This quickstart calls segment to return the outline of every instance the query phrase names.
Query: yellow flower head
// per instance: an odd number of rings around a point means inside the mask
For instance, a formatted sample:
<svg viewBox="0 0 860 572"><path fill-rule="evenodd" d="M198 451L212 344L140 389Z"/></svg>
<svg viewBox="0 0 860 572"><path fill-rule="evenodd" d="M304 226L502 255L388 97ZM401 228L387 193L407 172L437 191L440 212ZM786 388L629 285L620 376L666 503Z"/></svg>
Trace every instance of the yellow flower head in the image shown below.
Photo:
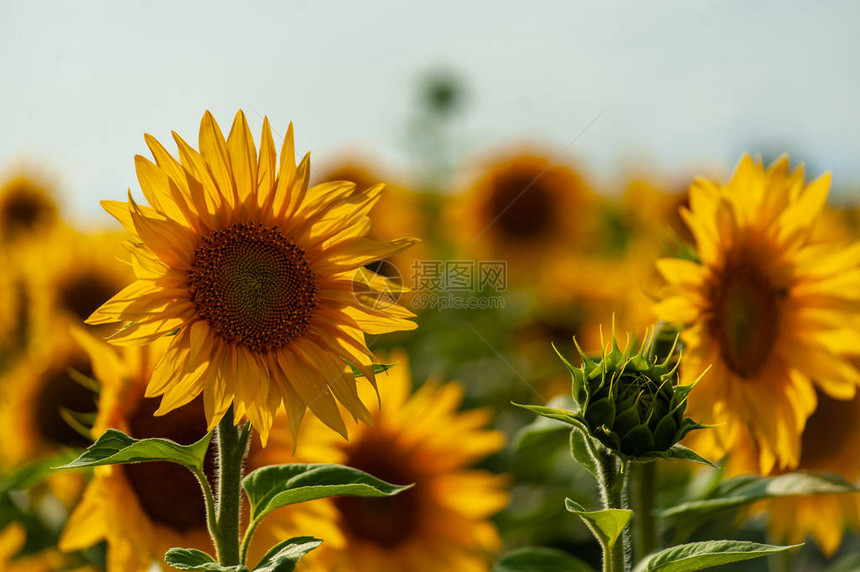
<svg viewBox="0 0 860 572"><path fill-rule="evenodd" d="M298 451L306 458L317 454L316 462L342 463L365 471L387 481L399 484L415 483L414 488L387 499L340 498L315 501L286 509L280 516L281 537L310 534L326 540L321 547L304 557L301 565L311 571L365 572L458 570L479 572L488 570L492 554L501 547L497 530L488 518L508 504L504 477L468 468L504 446L502 434L485 428L489 420L488 410L457 411L464 396L460 384L428 382L412 395L407 356L398 352L389 359L398 364L381 378L380 393L382 408L373 407L373 427L354 425L355 433L350 442L337 442L334 447L320 423L312 419L302 429ZM370 384L363 383L358 387L364 395L373 396Z"/></svg>
<svg viewBox="0 0 860 572"><path fill-rule="evenodd" d="M92 365L87 353L64 333L45 340L38 348L34 348L0 378L0 431L15 438L0 439L0 463L7 466L19 464L48 454L55 453L66 447L86 447L90 442L64 419L64 412L90 414L96 411L96 395L91 388L85 387L79 374L88 377L92 376Z"/></svg>
<svg viewBox="0 0 860 572"><path fill-rule="evenodd" d="M363 268L365 264L390 256L416 242L408 238L386 241L370 240L368 213L381 194L382 184L359 192L352 183L330 183L308 188L310 163L307 155L296 168L292 126L287 132L278 162L268 120L264 120L259 155L244 115L240 110L226 139L208 111L201 122L198 152L174 133L179 150L178 162L152 136L145 137L156 163L139 156L135 159L140 186L151 206L110 201L101 203L134 237L130 247L136 280L89 317L89 324L127 322L110 340L117 344L142 344L170 334L172 339L147 388L147 396L163 396L157 415L179 408L202 393L209 427L214 427L233 403L237 422L247 415L265 441L277 409L285 405L294 427L308 407L329 426L347 435L335 398L355 417L369 422L370 413L358 397L350 363L372 380L371 356L363 336L415 328L411 313L396 304L379 304L378 292L389 293L397 288L386 279Z"/></svg>
<svg viewBox="0 0 860 572"><path fill-rule="evenodd" d="M802 543L807 536L811 536L826 555L831 556L839 549L846 527L860 529L860 493L824 494L792 496L764 501L755 504L751 510L754 514L762 513L767 515L767 525L772 538L792 544ZM860 477L860 457L857 453L860 448L860 395L849 401L840 401L818 392L818 404L815 411L809 418L803 432L801 457L797 469L807 472L839 475L849 482L856 483ZM746 456L754 447L741 447L742 456Z"/></svg>
<svg viewBox="0 0 860 572"><path fill-rule="evenodd" d="M36 236L56 225L59 221L57 205L45 185L36 178L27 174L20 174L7 181L0 189L0 244L7 246L20 240L25 240L29 237Z"/></svg>
<svg viewBox="0 0 860 572"><path fill-rule="evenodd" d="M760 472L767 474L775 467L796 468L800 459L800 436L807 418L817 406L814 385L835 399L853 398L860 375L848 358L860 350L860 267L860 245L841 246L813 240L813 230L829 191L829 175L805 185L802 167L790 172L787 158L782 158L767 169L745 155L728 185L722 186L700 179L690 188L690 208L681 212L695 239L699 262L669 258L658 261L658 268L668 284L655 308L658 319L688 327L681 333L686 352L682 382L688 383L709 365L714 365L689 398L689 413L693 418L718 425L712 430L700 432L693 442L704 456L716 459L746 442L756 444Z"/></svg>
<svg viewBox="0 0 860 572"><path fill-rule="evenodd" d="M593 193L581 175L571 167L553 160L551 154L526 150L495 157L479 166L480 170L463 196L451 201L448 213L450 227L456 242L470 255L507 260L513 271L512 280L534 278L543 261L547 261L564 252L584 246L593 238L599 221L593 215L595 200Z"/></svg>
<svg viewBox="0 0 860 572"><path fill-rule="evenodd" d="M84 549L102 540L107 540L107 567L109 572L146 572L154 561L160 561L170 547L183 546L212 551L199 483L184 467L166 462L145 463L97 467L80 503L70 517L60 541L60 548L65 551ZM136 438L163 437L184 444L191 444L206 434L207 426L201 400L197 399L187 406L156 419L151 415L158 405L157 399L145 399L142 394L156 361L156 347L113 348L86 333L76 331L76 336L91 358L94 374L100 384L98 415L91 434L96 438L109 428L118 429Z"/></svg>
<svg viewBox="0 0 860 572"><path fill-rule="evenodd" d="M68 228L59 228L43 238L29 243L17 258L22 265L24 292L28 305L29 337L36 343L48 336L51 331L69 325L81 326L87 317L116 293L135 279L130 265L116 263L118 258L127 258L127 252L123 246L123 237L121 233L108 232L83 234ZM103 326L96 330L97 334L108 335L115 329Z"/></svg>

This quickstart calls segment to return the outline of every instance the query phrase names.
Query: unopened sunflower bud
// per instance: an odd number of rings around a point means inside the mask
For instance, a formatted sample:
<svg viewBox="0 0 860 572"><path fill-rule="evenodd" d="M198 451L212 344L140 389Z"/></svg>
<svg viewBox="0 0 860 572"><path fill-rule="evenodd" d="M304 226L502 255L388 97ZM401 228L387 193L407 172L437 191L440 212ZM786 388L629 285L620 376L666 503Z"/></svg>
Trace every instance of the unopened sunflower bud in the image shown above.
<svg viewBox="0 0 860 572"><path fill-rule="evenodd" d="M582 359L582 366L576 369L559 353L573 376L573 397L581 408L577 415L594 438L623 458L645 460L661 457L666 458L676 456L671 449L690 431L706 427L684 416L687 396L695 385L677 386L679 359L672 364L669 358L659 363L648 356L649 336L637 350L629 342L621 351L613 334L611 349L597 358L589 357L576 345Z"/></svg>

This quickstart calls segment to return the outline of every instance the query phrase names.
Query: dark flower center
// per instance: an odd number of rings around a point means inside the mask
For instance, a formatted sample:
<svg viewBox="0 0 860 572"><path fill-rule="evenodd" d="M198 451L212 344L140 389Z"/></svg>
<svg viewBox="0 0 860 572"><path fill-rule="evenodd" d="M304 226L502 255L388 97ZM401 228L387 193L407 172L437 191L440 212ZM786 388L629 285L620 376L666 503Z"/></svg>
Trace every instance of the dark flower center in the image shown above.
<svg viewBox="0 0 860 572"><path fill-rule="evenodd" d="M82 321L89 317L93 312L109 299L120 289L117 284L111 284L108 280L94 274L86 274L75 276L63 283L60 288L58 297L60 306L75 315Z"/></svg>
<svg viewBox="0 0 860 572"><path fill-rule="evenodd" d="M494 188L488 202L488 213L490 220L494 220L503 235L512 239L526 240L541 237L551 232L556 215L551 194L538 177L538 173L508 173L497 176L493 183Z"/></svg>
<svg viewBox="0 0 860 572"><path fill-rule="evenodd" d="M206 529L205 507L199 484L189 471L180 465L166 462L149 462L145 463L120 465L142 509L153 521L180 533ZM129 429L131 436L139 439L156 437L167 438L184 445L192 444L205 435L207 426L202 401L198 399L159 418L152 415L158 406L158 399L142 398L138 406L129 419ZM208 475L213 474L212 454L206 456L205 470Z"/></svg>
<svg viewBox="0 0 860 572"><path fill-rule="evenodd" d="M54 206L45 200L33 189L23 187L11 190L9 196L3 205L2 217L4 232L4 239L9 240L18 235L32 231L35 227L50 218L54 213Z"/></svg>
<svg viewBox="0 0 860 572"><path fill-rule="evenodd" d="M845 463L844 458L852 458L856 452L850 449L852 442L851 436L860 428L860 418L857 414L857 397L846 401L834 399L821 392L817 392L818 403L816 409L808 419L802 435L802 454L799 469L837 472L852 482L858 477L858 471L851 467L857 463Z"/></svg>
<svg viewBox="0 0 860 572"><path fill-rule="evenodd" d="M48 371L44 377L42 387L36 402L36 423L39 434L46 440L59 446L78 447L85 447L90 444L87 439L78 433L61 415L62 408L75 413L92 413L96 411L96 398L94 393L80 384L71 377L70 369L89 377L93 376L89 361L82 356L76 356L61 366Z"/></svg>
<svg viewBox="0 0 860 572"><path fill-rule="evenodd" d="M779 300L786 295L784 291L776 287L762 270L761 257L754 256L749 250L737 248L728 255L723 269L712 292L713 312L709 325L712 334L718 342L722 358L731 370L742 378L751 378L761 371L769 358L779 332L780 322Z"/></svg>
<svg viewBox="0 0 860 572"><path fill-rule="evenodd" d="M416 536L422 516L421 481L409 470L409 458L398 454L397 445L391 437L368 434L366 438L348 445L348 459L345 464L366 472L389 483L404 485L417 482L416 486L392 497L382 498L337 497L334 502L341 515L346 529L353 537L390 550Z"/></svg>
<svg viewBox="0 0 860 572"><path fill-rule="evenodd" d="M232 344L244 346L255 352L264 353L280 348L305 332L316 305L316 288L315 275L305 257L305 253L275 227L267 227L254 223L238 223L215 232L200 241L187 281L189 292L200 317L206 320L222 340Z"/></svg>

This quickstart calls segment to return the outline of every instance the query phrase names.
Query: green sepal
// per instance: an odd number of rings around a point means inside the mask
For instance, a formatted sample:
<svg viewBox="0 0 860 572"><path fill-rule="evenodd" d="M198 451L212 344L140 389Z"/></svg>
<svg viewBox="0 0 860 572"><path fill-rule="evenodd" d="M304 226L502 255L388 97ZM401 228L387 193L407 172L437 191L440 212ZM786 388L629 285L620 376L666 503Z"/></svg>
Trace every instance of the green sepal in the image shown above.
<svg viewBox="0 0 860 572"><path fill-rule="evenodd" d="M76 459L68 463L55 468L60 469L74 469L104 465L122 464L155 461L166 461L179 464L194 470L201 470L212 435L211 431L193 445L181 445L164 438L135 439L116 429L108 429Z"/></svg>

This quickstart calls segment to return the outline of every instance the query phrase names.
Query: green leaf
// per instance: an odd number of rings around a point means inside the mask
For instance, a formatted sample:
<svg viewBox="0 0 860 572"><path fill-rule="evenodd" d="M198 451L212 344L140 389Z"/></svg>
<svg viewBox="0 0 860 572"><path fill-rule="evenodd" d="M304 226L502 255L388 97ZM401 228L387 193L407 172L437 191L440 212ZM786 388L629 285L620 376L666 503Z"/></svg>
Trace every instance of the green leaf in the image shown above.
<svg viewBox="0 0 860 572"><path fill-rule="evenodd" d="M796 548L802 545L784 546L778 546L755 543L746 541L724 540L697 542L673 547L647 557L636 566L634 572L690 572L729 563L753 559Z"/></svg>
<svg viewBox="0 0 860 572"><path fill-rule="evenodd" d="M580 505L571 499L566 497L565 504L567 510L579 516L591 530L594 535L607 550L611 551L615 543L633 516L633 511L626 509L607 509L596 511L587 511Z"/></svg>
<svg viewBox="0 0 860 572"><path fill-rule="evenodd" d="M137 440L115 429L109 429L74 461L55 468L62 469L72 469L105 465L157 461L167 461L177 463L196 470L202 469L204 459L212 433L210 432L197 442L191 445L181 445L167 439L157 438Z"/></svg>
<svg viewBox="0 0 860 572"><path fill-rule="evenodd" d="M399 486L387 483L359 470L339 465L305 464L292 464L262 467L245 477L242 484L251 505L251 518L256 521L277 508L291 504L334 496L389 497L409 488L413 485Z"/></svg>
<svg viewBox="0 0 860 572"><path fill-rule="evenodd" d="M273 547L263 558L254 570L254 572L292 572L301 558L306 554L319 546L323 541L312 537L296 537L280 543Z"/></svg>
<svg viewBox="0 0 860 572"><path fill-rule="evenodd" d="M391 364L372 364L372 370L375 375L385 372L390 369L396 365L396 362ZM351 363L347 363L353 371L354 377L359 378L364 377L364 374L353 365Z"/></svg>
<svg viewBox="0 0 860 572"><path fill-rule="evenodd" d="M37 484L54 473L54 466L70 462L77 457L78 453L70 450L17 467L5 475L0 480L0 495L10 491L29 488Z"/></svg>
<svg viewBox="0 0 860 572"><path fill-rule="evenodd" d="M663 511L657 516L673 522L678 529L691 533L701 524L720 514L763 499L799 495L846 493L860 490L837 475L818 475L809 473L797 472L775 477L765 478L745 476L726 480L710 493L709 498L687 502Z"/></svg>
<svg viewBox="0 0 860 572"><path fill-rule="evenodd" d="M584 431L578 427L574 427L570 433L570 445L572 457L591 473L599 478L599 467L597 459L597 452L591 437Z"/></svg>
<svg viewBox="0 0 860 572"><path fill-rule="evenodd" d="M592 568L580 559L557 549L538 547L526 547L509 552L500 558L493 567L493 572L593 572Z"/></svg>
<svg viewBox="0 0 860 572"><path fill-rule="evenodd" d="M197 549L183 548L171 548L165 555L164 559L166 563L175 569L202 572L248 572L246 566L223 566L219 564L208 554Z"/></svg>
<svg viewBox="0 0 860 572"><path fill-rule="evenodd" d="M714 464L699 455L692 450L680 444L676 444L668 449L668 455L670 458L684 460L707 465L716 468Z"/></svg>

